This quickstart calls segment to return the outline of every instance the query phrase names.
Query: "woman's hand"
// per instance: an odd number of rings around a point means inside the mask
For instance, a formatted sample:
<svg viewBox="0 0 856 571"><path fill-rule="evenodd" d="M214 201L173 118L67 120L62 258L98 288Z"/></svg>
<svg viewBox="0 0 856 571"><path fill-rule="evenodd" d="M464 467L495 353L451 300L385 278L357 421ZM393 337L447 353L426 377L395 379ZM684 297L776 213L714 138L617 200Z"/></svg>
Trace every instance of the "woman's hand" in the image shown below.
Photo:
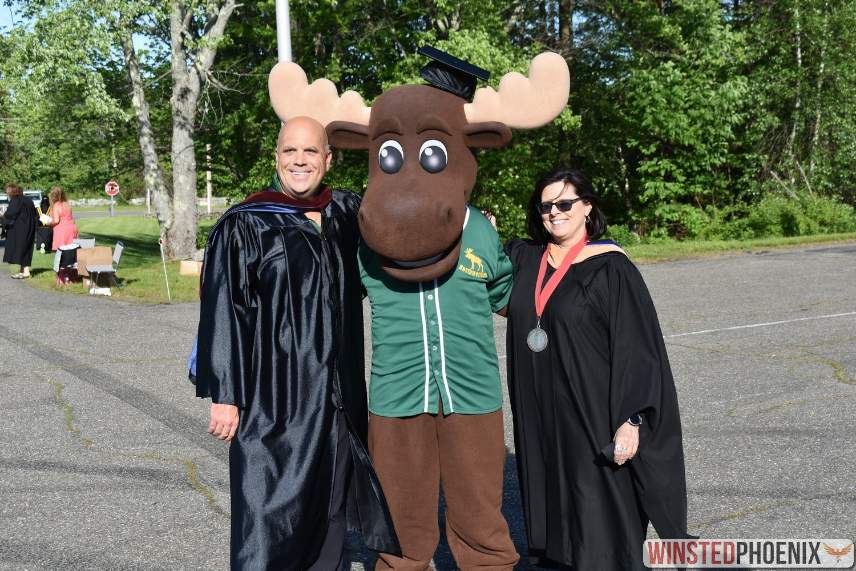
<svg viewBox="0 0 856 571"><path fill-rule="evenodd" d="M634 457L637 451L639 442L639 427L633 425L628 422L624 422L618 429L613 440L615 444L614 455L614 462L618 465L622 465L626 462Z"/></svg>
<svg viewBox="0 0 856 571"><path fill-rule="evenodd" d="M230 404L224 404L212 403L211 407L210 422L208 432L217 438L226 441L230 441L233 439L238 427L239 419L238 407Z"/></svg>

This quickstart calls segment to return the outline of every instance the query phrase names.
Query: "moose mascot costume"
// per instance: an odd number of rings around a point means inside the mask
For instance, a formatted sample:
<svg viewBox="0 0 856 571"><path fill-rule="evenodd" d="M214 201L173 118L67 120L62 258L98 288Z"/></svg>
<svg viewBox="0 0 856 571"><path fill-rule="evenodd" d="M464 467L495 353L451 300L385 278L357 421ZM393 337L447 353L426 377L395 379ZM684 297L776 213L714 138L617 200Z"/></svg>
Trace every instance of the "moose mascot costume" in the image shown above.
<svg viewBox="0 0 856 571"><path fill-rule="evenodd" d="M358 252L362 282L372 306L372 370L369 397L369 449L389 506L403 555L381 553L376 569L427 569L438 543L438 499L441 480L446 501L446 526L449 545L460 569L511 569L519 559L500 511L505 453L502 420L502 398L491 314L506 307L511 287L511 265L490 222L467 202L476 180L477 164L472 149L502 147L511 141L513 129L530 129L545 125L559 115L567 103L570 83L567 64L559 54L543 53L532 60L527 75L507 73L497 88L475 89L477 80L490 77L486 71L427 46L419 51L431 59L421 72L428 85L402 85L383 92L369 108L355 91L339 95L333 83L323 78L309 84L303 70L294 63L278 63L269 76L271 104L283 122L298 116L310 116L325 125L331 144L337 148L369 150L368 185L358 213L362 242Z"/></svg>

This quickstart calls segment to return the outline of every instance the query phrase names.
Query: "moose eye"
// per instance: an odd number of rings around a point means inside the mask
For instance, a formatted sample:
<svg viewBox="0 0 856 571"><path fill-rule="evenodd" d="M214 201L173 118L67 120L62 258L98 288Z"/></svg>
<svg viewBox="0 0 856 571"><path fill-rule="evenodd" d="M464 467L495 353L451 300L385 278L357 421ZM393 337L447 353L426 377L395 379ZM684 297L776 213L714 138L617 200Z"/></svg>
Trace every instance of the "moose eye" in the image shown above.
<svg viewBox="0 0 856 571"><path fill-rule="evenodd" d="M384 172L389 174L393 174L399 171L403 164L404 158L404 154L402 146L396 140L388 140L381 144L378 157L379 165Z"/></svg>
<svg viewBox="0 0 856 571"><path fill-rule="evenodd" d="M420 163L424 170L430 173L437 173L443 170L447 164L447 151L445 146L441 141L431 139L424 142L421 147L419 157Z"/></svg>

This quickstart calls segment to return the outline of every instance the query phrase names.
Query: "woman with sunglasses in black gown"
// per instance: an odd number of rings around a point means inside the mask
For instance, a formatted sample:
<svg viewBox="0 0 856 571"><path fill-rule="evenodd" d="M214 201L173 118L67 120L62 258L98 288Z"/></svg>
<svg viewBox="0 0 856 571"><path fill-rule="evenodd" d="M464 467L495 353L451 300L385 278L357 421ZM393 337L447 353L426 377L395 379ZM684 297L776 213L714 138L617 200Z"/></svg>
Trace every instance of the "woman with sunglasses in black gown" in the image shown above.
<svg viewBox="0 0 856 571"><path fill-rule="evenodd" d="M513 411L517 462L530 554L578 570L643 570L642 547L650 520L662 538L686 538L686 488L677 397L656 312L640 273L619 248L610 242L591 242L605 231L605 221L591 184L580 171L559 168L545 175L537 184L529 204L528 227L532 240L513 240L506 247L514 266L514 285L509 306L507 344L509 389Z"/></svg>

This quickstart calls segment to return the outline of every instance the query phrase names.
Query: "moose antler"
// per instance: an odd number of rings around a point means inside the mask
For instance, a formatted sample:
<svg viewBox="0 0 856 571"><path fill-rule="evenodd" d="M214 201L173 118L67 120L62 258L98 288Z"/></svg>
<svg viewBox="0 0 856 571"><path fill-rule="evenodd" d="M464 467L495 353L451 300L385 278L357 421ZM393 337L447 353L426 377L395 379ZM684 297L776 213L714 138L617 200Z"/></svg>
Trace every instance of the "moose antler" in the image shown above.
<svg viewBox="0 0 856 571"><path fill-rule="evenodd" d="M530 64L527 77L515 72L508 73L501 79L498 92L489 87L477 89L472 103L464 105L468 123L493 122L500 122L512 128L531 129L547 124L560 114L567 103L570 89L570 77L567 64L563 57L553 52L545 52L534 58Z"/></svg>
<svg viewBox="0 0 856 571"><path fill-rule="evenodd" d="M270 99L275 112L283 122L297 116L308 116L317 120L324 126L333 121L346 121L368 126L371 108L366 106L361 95L353 91L346 91L339 98L335 84L324 78L318 79L310 85L303 69L291 61L276 64L270 73L268 83Z"/></svg>

